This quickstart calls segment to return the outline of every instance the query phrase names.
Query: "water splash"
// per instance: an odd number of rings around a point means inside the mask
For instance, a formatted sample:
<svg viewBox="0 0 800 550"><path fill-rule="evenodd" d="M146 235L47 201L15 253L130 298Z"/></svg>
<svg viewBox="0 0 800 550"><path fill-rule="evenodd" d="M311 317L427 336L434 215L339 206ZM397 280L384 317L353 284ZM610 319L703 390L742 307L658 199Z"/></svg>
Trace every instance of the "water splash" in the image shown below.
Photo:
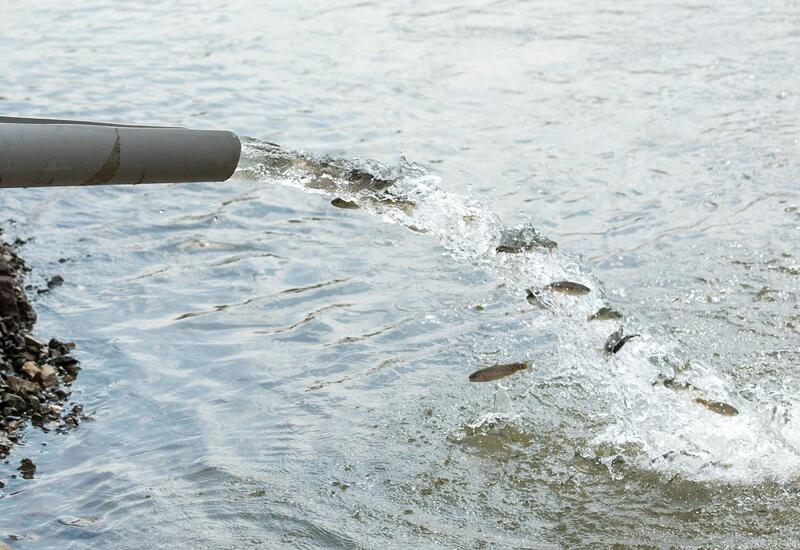
<svg viewBox="0 0 800 550"><path fill-rule="evenodd" d="M566 375L582 389L551 405L565 415L591 420L588 457L608 465L611 475L618 475L611 465L622 461L632 467L685 479L751 482L769 479L784 481L800 476L800 425L795 418L800 409L793 405L781 408L764 402L749 401L740 396L727 378L710 366L688 361L670 340L650 336L631 316L608 316L603 322L590 319L603 311L613 311L601 282L584 270L574 256L555 249L554 244L529 225L507 228L489 206L476 199L443 190L440 179L423 167L404 159L397 167L388 167L374 161L338 159L285 150L276 144L245 139L239 174L256 180L286 185L339 199L339 205L359 207L382 219L431 236L456 260L486 271L502 282L510 295L542 309L558 341L559 357L553 365L542 365L537 375L539 387L555 380L562 384ZM624 326L639 334L613 354L606 339ZM591 289L588 294L554 291L561 280L577 283ZM509 401L502 408L507 421L513 422ZM472 427L485 423L480 419Z"/></svg>

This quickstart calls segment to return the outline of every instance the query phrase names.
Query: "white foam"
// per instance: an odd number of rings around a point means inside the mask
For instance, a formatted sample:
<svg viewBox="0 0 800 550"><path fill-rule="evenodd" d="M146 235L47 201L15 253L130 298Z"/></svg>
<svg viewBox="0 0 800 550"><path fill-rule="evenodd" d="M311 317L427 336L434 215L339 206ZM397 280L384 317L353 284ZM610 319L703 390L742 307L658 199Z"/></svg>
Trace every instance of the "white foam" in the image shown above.
<svg viewBox="0 0 800 550"><path fill-rule="evenodd" d="M590 387L609 421L589 439L594 450L616 448L627 463L641 469L689 479L741 482L794 479L800 475L800 427L796 419L800 409L796 404L776 413L769 404L749 402L738 395L728 379L713 368L677 358L673 342L658 341L644 333L628 342L616 356L603 352L602 343L620 322L587 322L588 317L608 302L602 284L582 270L575 258L560 251L505 254L494 251L504 227L492 209L476 199L443 190L439 178L418 165L404 161L397 168L387 168L375 162L333 159L285 151L277 147L253 141L245 144L241 172L266 182L293 186L314 193L331 194L353 202L386 222L395 223L429 234L456 260L485 270L504 282L508 293L522 301L528 288L541 289L553 281L568 280L584 283L592 289L592 294L576 297L556 295L544 297L560 340L561 370L573 369L584 386ZM353 168L396 180L389 190L395 200L416 203L415 209L398 208L372 191L348 191L343 175ZM739 415L727 416L713 412L695 401L698 396L735 407ZM325 190L308 183L327 177L333 189ZM481 420L481 424L499 414L497 410ZM662 382L674 378L677 383L669 387Z"/></svg>

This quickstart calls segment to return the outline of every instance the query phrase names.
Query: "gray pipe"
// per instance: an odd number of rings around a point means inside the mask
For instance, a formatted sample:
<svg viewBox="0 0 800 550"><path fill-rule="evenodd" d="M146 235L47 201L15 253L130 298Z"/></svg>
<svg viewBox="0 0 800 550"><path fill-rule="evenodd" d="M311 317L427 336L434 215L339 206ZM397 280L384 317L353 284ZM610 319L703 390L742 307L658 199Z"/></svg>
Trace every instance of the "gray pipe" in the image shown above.
<svg viewBox="0 0 800 550"><path fill-rule="evenodd" d="M0 117L0 187L80 186L85 185L192 182L209 181L224 181L232 175L239 161L241 144L236 134L226 131L193 130L176 127L137 126L60 120Z"/></svg>

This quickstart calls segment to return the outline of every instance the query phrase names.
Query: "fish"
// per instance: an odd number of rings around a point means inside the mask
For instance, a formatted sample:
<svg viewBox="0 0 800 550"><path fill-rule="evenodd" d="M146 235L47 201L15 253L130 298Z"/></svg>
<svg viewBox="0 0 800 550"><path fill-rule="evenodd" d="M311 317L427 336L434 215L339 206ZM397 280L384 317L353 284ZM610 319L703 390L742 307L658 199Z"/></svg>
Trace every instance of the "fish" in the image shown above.
<svg viewBox="0 0 800 550"><path fill-rule="evenodd" d="M507 228L502 231L500 242L496 248L496 253L509 253L513 254L537 250L542 251L552 251L556 250L558 246L556 242L544 236L532 224L526 224L512 228Z"/></svg>
<svg viewBox="0 0 800 550"><path fill-rule="evenodd" d="M394 184L394 180L383 178L370 173L365 170L355 168L350 170L345 175L345 177L351 185L355 186L358 190L372 190L377 191L384 190Z"/></svg>
<svg viewBox="0 0 800 550"><path fill-rule="evenodd" d="M690 382L686 381L681 382L677 380L673 377L665 377L661 374L658 379L652 383L654 385L661 384L665 387L671 389L675 391L690 390L694 390L696 389Z"/></svg>
<svg viewBox="0 0 800 550"><path fill-rule="evenodd" d="M487 382L497 380L509 376L518 372L529 368L529 363L517 362L516 363L502 364L498 364L478 370L473 373L468 377L471 382Z"/></svg>
<svg viewBox="0 0 800 550"><path fill-rule="evenodd" d="M383 196L377 199L378 203L385 207L394 208L404 212L406 215L411 216L417 206L415 202L403 199L397 198L387 192Z"/></svg>
<svg viewBox="0 0 800 550"><path fill-rule="evenodd" d="M623 335L623 328L621 325L620 328L609 336L605 344L604 349L609 354L614 354L618 353L628 340L641 335L637 334Z"/></svg>
<svg viewBox="0 0 800 550"><path fill-rule="evenodd" d="M737 416L739 413L738 409L726 403L705 398L697 394L701 391L688 381L681 382L672 377L666 377L662 375L652 384L654 385L661 384L665 387L677 391L683 391L690 390L694 395L694 402L704 407L710 411L723 416Z"/></svg>
<svg viewBox="0 0 800 550"><path fill-rule="evenodd" d="M566 280L562 281L558 281L551 283L544 288L546 289L555 292L572 296L579 296L587 294L591 292L590 288L582 284Z"/></svg>
<svg viewBox="0 0 800 550"><path fill-rule="evenodd" d="M341 191L356 193L364 191L373 192L383 192L397 182L388 174L375 174L372 166L355 167L351 162L326 156L318 157L300 152L286 150L274 143L262 142L256 145L250 142L249 146L259 150L262 154L263 167L268 170L270 174L282 176L291 175L301 175L307 188L323 190L334 192Z"/></svg>
<svg viewBox="0 0 800 550"><path fill-rule="evenodd" d="M707 399L702 397L695 397L694 401L714 413L725 416L735 416L739 414L739 411L734 407L726 403Z"/></svg>
<svg viewBox="0 0 800 550"><path fill-rule="evenodd" d="M359 205L354 202L343 199L337 197L331 201L331 205L338 208L349 209L358 209Z"/></svg>
<svg viewBox="0 0 800 550"><path fill-rule="evenodd" d="M304 185L309 188L330 191L342 190L353 193L364 191L382 192L395 183L391 180L381 178L361 169L348 169L342 162L335 159L325 158L319 160L306 156L298 155L297 157L288 159L287 166L283 167L284 172L296 171L308 175Z"/></svg>
<svg viewBox="0 0 800 550"><path fill-rule="evenodd" d="M543 309L547 308L546 304L539 298L539 296L530 289L526 289L526 298L528 302L532 305Z"/></svg>
<svg viewBox="0 0 800 550"><path fill-rule="evenodd" d="M410 216L416 207L416 203L405 200L392 198L390 195L382 196L378 198L368 195L361 198L361 200L371 206L379 205L383 207L394 208L402 211ZM331 205L338 208L349 209L358 209L361 207L355 202L336 197L331 201Z"/></svg>
<svg viewBox="0 0 800 550"><path fill-rule="evenodd" d="M273 143L260 143L256 147L263 154L262 165L272 175L298 177L302 179L303 186L309 189L319 190L333 193L359 194L359 203L335 197L331 203L335 208L356 209L360 206L378 208L393 208L401 211L410 216L416 207L416 203L396 195L392 188L398 181L389 173L374 166L355 167L352 162L327 156L321 157L285 150Z"/></svg>
<svg viewBox="0 0 800 550"><path fill-rule="evenodd" d="M622 318L622 314L619 312L609 307L606 306L601 308L595 313L588 318L589 321L595 321L616 320Z"/></svg>

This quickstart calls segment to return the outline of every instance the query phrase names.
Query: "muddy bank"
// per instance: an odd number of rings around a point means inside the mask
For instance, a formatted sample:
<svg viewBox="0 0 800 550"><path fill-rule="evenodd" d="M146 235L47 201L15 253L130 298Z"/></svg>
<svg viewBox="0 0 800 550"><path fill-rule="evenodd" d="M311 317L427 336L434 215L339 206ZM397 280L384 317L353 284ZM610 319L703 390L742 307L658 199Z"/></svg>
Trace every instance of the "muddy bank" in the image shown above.
<svg viewBox="0 0 800 550"><path fill-rule="evenodd" d="M70 394L70 387L80 369L78 362L70 353L75 344L61 342L55 339L45 340L30 334L37 318L23 289L22 282L25 274L28 270L12 245L5 244L0 233L0 459L5 458L13 446L20 441L23 427L30 423L44 430L63 430L78 425L82 410L79 404L67 410L64 405ZM20 464L20 475L26 478L33 477L36 468L33 462L26 458Z"/></svg>

